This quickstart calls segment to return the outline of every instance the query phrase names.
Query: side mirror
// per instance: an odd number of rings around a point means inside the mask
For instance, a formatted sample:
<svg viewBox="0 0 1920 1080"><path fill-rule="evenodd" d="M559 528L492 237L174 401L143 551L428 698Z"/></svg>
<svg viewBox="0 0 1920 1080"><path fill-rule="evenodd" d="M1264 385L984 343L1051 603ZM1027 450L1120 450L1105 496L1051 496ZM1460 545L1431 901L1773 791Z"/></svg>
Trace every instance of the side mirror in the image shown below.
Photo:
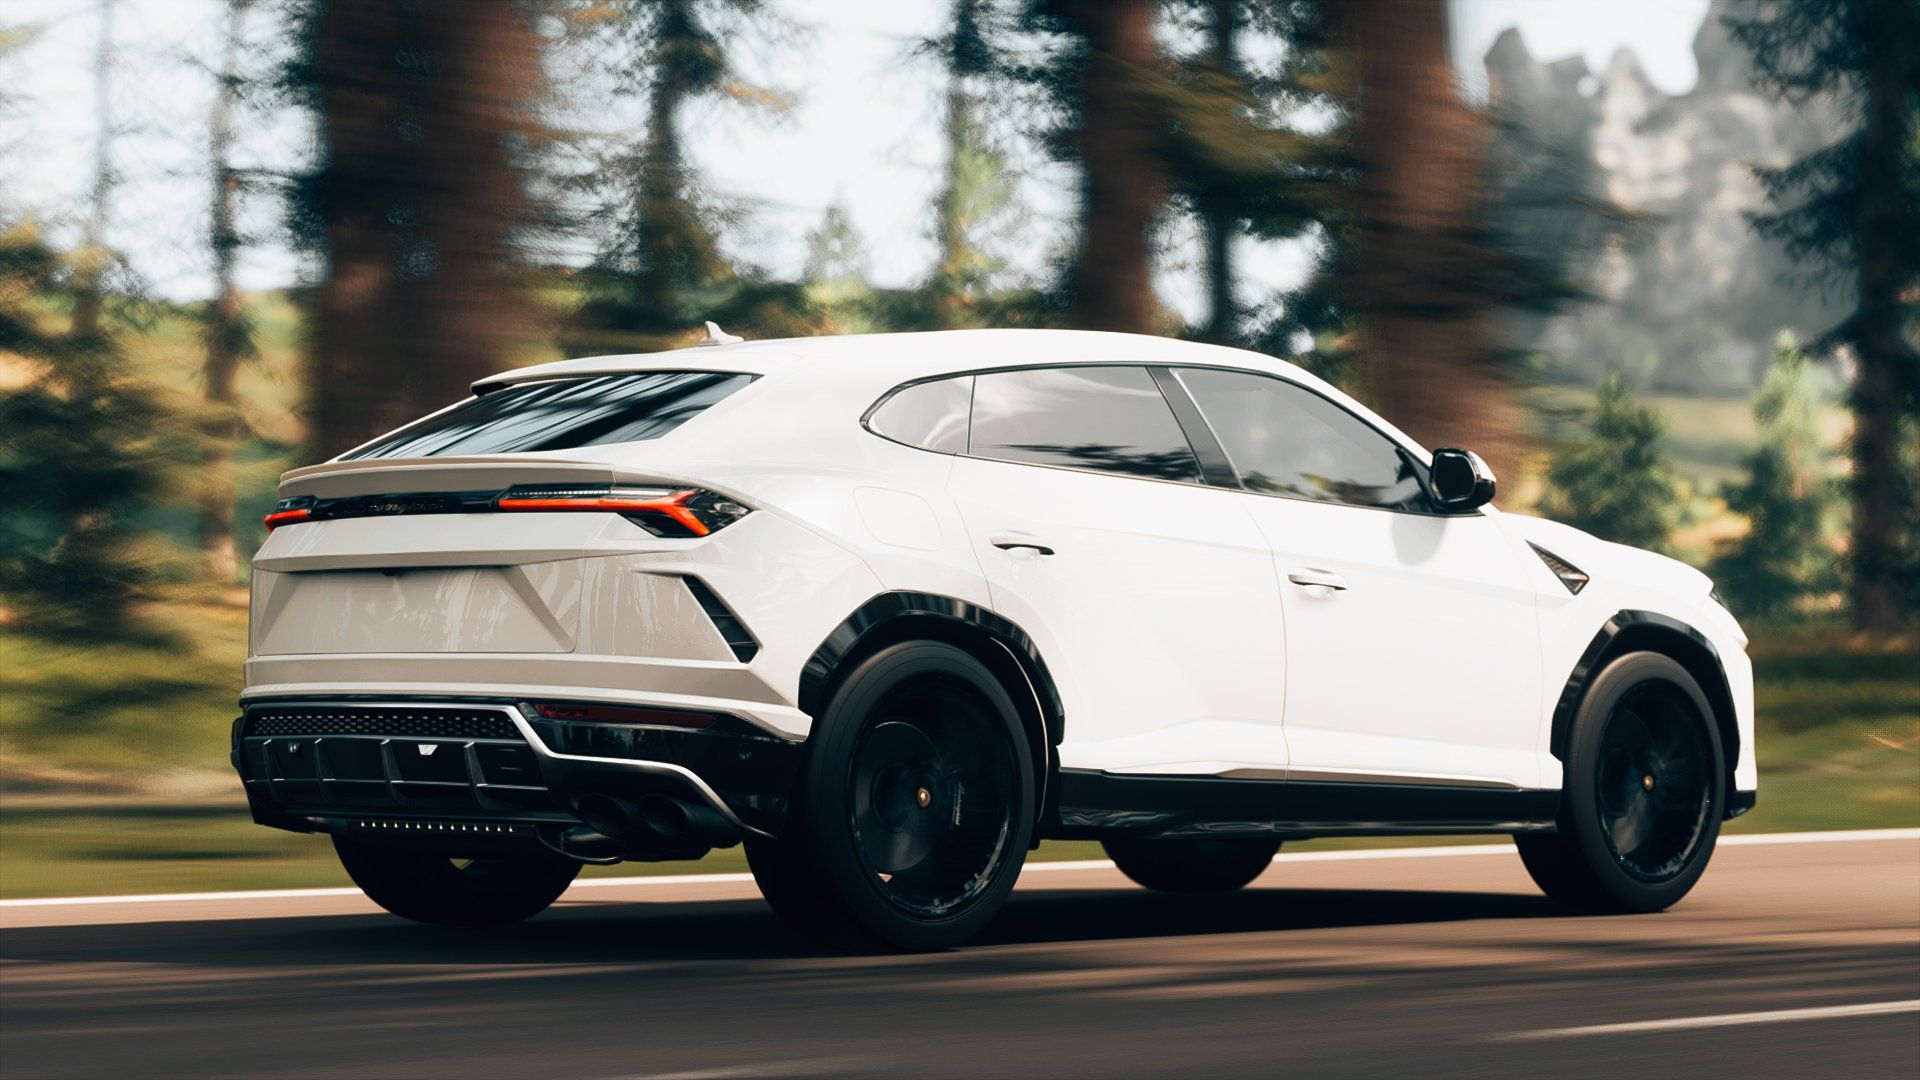
<svg viewBox="0 0 1920 1080"><path fill-rule="evenodd" d="M1496 478L1485 462L1472 451L1454 448L1443 448L1434 452L1430 474L1430 482L1433 495L1443 511L1456 513L1471 510L1492 501L1496 491Z"/></svg>

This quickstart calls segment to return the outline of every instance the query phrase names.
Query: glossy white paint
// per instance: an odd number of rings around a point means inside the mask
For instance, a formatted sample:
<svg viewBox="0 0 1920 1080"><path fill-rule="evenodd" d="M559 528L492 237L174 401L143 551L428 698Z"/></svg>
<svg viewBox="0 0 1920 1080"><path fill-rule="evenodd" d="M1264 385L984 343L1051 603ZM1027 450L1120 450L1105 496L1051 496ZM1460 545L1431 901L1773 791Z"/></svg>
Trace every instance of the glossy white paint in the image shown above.
<svg viewBox="0 0 1920 1080"><path fill-rule="evenodd" d="M1286 612L1287 736L1294 766L1301 770L1475 779L1528 788L1541 786L1543 769L1538 743L1541 666L1534 591L1519 555L1489 515L1442 517L1248 494L1240 495L1272 549ZM1324 575L1339 587L1315 584Z"/></svg>
<svg viewBox="0 0 1920 1080"><path fill-rule="evenodd" d="M1546 744L1559 689L1598 628L1622 607L1654 611L1699 628L1724 660L1743 734L1736 784L1753 788L1751 676L1738 626L1707 598L1707 579L1680 564L1542 521L1497 512L1448 519L1314 504L1213 488L931 453L864 430L860 417L887 392L908 381L985 368L1096 363L1220 366L1259 371L1315 389L1370 421L1422 461L1428 452L1338 391L1295 367L1257 354L1159 338L1061 331L967 331L758 342L561 362L500 374L481 386L598 372L692 369L756 374L755 382L665 436L647 442L490 457L331 462L286 474L283 497L475 490L525 483L695 483L749 503L756 512L706 540L660 540L613 514L477 514L314 522L277 529L256 558L254 625L245 698L292 694L515 694L726 709L792 738L806 735L811 721L797 706L801 667L837 624L878 593L909 590L951 597L995 611L1031 635L1057 681L1068 723L1061 764L1121 772L1258 775L1312 772L1463 779L1552 788L1561 781ZM750 663L734 661L677 590L681 576L698 576L737 613L763 646ZM1531 539L1592 574L1591 586L1572 597L1526 546Z"/></svg>
<svg viewBox="0 0 1920 1080"><path fill-rule="evenodd" d="M1062 766L1126 772L1217 772L1242 765L1284 765L1282 629L1269 551L1232 493L1205 487L961 457L956 460L948 491L959 506L989 584L994 609L1032 635L1060 685L1071 737L1061 749Z"/></svg>

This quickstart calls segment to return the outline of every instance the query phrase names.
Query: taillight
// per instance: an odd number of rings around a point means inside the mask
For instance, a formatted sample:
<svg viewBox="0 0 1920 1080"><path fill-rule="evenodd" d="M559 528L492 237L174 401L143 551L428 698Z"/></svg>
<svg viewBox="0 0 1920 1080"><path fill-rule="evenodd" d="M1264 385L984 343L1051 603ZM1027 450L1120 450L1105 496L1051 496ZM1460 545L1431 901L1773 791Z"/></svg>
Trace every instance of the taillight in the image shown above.
<svg viewBox="0 0 1920 1080"><path fill-rule="evenodd" d="M272 511L263 518L263 523L270 531L280 526L305 521L311 518L316 500L310 495L295 498L280 500Z"/></svg>
<svg viewBox="0 0 1920 1080"><path fill-rule="evenodd" d="M500 511L564 512L568 511L617 512L656 535L666 537L704 537L749 514L750 508L728 497L700 488L598 486L561 488L515 487L499 498L494 505Z"/></svg>

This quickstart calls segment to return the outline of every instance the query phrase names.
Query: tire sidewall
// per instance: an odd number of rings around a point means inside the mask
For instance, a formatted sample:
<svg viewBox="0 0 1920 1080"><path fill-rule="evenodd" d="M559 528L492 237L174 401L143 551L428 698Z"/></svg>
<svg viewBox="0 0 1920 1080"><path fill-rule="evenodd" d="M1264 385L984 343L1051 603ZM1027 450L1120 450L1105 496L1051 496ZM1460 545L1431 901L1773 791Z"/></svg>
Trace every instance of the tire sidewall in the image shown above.
<svg viewBox="0 0 1920 1080"><path fill-rule="evenodd" d="M1612 661L1591 684L1578 709L1569 745L1566 792L1559 829L1570 835L1599 886L1623 909L1646 912L1664 909L1685 895L1701 876L1714 850L1724 814L1726 794L1725 752L1709 701L1695 679L1677 661L1658 653L1634 652ZM1711 799L1703 832L1686 868L1667 881L1649 882L1632 875L1617 863L1601 825L1598 801L1598 756L1608 719L1622 701L1646 683L1662 683L1680 692L1691 705L1694 719L1704 729L1711 754Z"/></svg>
<svg viewBox="0 0 1920 1080"><path fill-rule="evenodd" d="M976 934L1000 910L1022 867L1033 828L1034 782L1030 751L1014 703L986 667L958 648L935 642L909 642L886 647L865 660L841 683L818 722L810 740L795 822L805 849L816 859L820 885L858 925L889 946L918 950L946 948ZM1011 750L1016 798L1001 859L987 888L959 912L939 919L920 919L898 908L884 894L856 851L848 802L848 770L872 712L894 688L906 682L931 677L957 679L978 693L991 711L981 722L996 724Z"/></svg>

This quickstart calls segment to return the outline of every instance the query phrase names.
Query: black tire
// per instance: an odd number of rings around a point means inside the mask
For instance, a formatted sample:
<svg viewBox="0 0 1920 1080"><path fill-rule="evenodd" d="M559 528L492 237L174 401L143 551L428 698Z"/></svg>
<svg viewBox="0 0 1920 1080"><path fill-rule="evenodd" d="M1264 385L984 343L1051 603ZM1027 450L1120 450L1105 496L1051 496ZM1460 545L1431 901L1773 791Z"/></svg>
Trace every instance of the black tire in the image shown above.
<svg viewBox="0 0 1920 1080"><path fill-rule="evenodd" d="M1641 913L1663 910L1687 895L1711 858L1725 811L1725 755L1710 705L1696 681L1678 662L1658 653L1633 652L1613 660L1591 684L1577 712L1568 744L1561 810L1556 834L1518 835L1515 841L1529 874L1548 896L1574 910L1596 913Z"/></svg>
<svg viewBox="0 0 1920 1080"><path fill-rule="evenodd" d="M457 861L447 857L364 844L338 835L333 838L336 852L352 880L366 895L392 914L415 921L446 926L489 927L516 924L545 910L566 890L582 868L580 863L558 857L487 858Z"/></svg>
<svg viewBox="0 0 1920 1080"><path fill-rule="evenodd" d="M1136 883L1153 890L1190 894L1218 894L1238 890L1254 880L1269 867L1281 843L1276 840L1248 839L1121 839L1103 840L1103 846L1123 874Z"/></svg>
<svg viewBox="0 0 1920 1080"><path fill-rule="evenodd" d="M958 648L935 642L906 642L882 649L848 674L815 724L793 809L778 841L749 839L748 862L770 907L807 934L837 946L925 951L949 948L976 934L998 913L1022 867L1033 827L1034 779L1028 743L1012 700L985 667Z"/></svg>

